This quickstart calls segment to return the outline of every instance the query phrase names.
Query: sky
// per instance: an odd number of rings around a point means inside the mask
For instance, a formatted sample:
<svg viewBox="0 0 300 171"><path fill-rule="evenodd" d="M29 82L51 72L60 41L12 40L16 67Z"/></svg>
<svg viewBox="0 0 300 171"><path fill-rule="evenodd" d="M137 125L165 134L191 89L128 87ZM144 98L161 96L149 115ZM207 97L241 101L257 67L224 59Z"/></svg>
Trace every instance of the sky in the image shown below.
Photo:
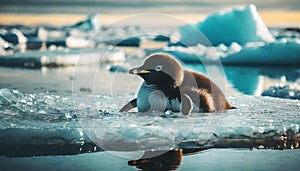
<svg viewBox="0 0 300 171"><path fill-rule="evenodd" d="M295 11L300 11L300 0L0 0L0 13L18 13L33 14L37 13L64 14L64 13L71 14L101 13L111 14L114 13L170 13L168 14L177 13L207 13L228 7L252 3L256 5L259 10Z"/></svg>

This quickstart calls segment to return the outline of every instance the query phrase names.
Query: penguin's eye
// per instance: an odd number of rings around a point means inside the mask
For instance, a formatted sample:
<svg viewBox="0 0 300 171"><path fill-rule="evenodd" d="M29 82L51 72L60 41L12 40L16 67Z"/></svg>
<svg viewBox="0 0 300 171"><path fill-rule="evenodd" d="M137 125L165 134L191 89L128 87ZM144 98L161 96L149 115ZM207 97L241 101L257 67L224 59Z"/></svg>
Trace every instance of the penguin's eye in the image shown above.
<svg viewBox="0 0 300 171"><path fill-rule="evenodd" d="M157 65L155 68L156 71L161 71L163 67L161 65Z"/></svg>

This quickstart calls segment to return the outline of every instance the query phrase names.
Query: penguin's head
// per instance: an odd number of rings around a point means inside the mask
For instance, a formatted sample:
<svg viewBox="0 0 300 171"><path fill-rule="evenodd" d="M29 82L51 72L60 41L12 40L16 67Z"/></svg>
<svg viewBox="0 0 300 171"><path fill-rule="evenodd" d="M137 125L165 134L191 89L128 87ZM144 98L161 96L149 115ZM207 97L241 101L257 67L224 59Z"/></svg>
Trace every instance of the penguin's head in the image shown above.
<svg viewBox="0 0 300 171"><path fill-rule="evenodd" d="M177 87L182 83L183 79L184 72L182 67L180 63L177 60L170 56L166 54L161 53L158 53L151 55L145 60L143 65L139 67L131 69L128 73L137 75L141 76L144 79L147 84L161 85L165 85Z"/></svg>

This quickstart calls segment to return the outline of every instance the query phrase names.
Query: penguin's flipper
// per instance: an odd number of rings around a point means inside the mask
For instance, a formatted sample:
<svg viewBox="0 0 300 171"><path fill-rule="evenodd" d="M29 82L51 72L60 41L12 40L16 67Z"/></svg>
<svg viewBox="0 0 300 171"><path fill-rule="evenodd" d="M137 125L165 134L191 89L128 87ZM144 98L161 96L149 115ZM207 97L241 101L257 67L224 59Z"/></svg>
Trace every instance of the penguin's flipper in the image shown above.
<svg viewBox="0 0 300 171"><path fill-rule="evenodd" d="M181 98L181 112L185 115L189 115L191 112L193 108L193 103L191 99L187 94L183 94Z"/></svg>
<svg viewBox="0 0 300 171"><path fill-rule="evenodd" d="M136 107L137 107L137 99L136 98L132 100L122 107L119 111L120 112L127 112L132 109Z"/></svg>

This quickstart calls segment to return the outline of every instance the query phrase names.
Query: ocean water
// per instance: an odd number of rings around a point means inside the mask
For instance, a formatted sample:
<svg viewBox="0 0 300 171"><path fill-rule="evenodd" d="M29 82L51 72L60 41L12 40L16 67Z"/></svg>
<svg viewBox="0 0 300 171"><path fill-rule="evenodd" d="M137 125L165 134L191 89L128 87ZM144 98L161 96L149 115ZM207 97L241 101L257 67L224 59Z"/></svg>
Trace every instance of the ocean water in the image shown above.
<svg viewBox="0 0 300 171"><path fill-rule="evenodd" d="M236 149L213 149L190 155L183 155L182 158L171 160L169 165L158 162L164 160L156 160L156 169L154 164L147 168L151 168L154 170L170 170L170 168L176 169L175 168L179 167L177 170L233 170L260 170L264 171L271 170L297 170L299 166L299 150L286 150L282 151L274 150L258 150ZM1 167L5 170L33 170L42 168L45 170L74 170L119 170L140 170L144 168L140 166L137 168L128 165L129 160L124 158L117 157L107 152L83 154L68 156L44 156L21 158L12 158L0 157ZM178 157L175 153L175 157Z"/></svg>

